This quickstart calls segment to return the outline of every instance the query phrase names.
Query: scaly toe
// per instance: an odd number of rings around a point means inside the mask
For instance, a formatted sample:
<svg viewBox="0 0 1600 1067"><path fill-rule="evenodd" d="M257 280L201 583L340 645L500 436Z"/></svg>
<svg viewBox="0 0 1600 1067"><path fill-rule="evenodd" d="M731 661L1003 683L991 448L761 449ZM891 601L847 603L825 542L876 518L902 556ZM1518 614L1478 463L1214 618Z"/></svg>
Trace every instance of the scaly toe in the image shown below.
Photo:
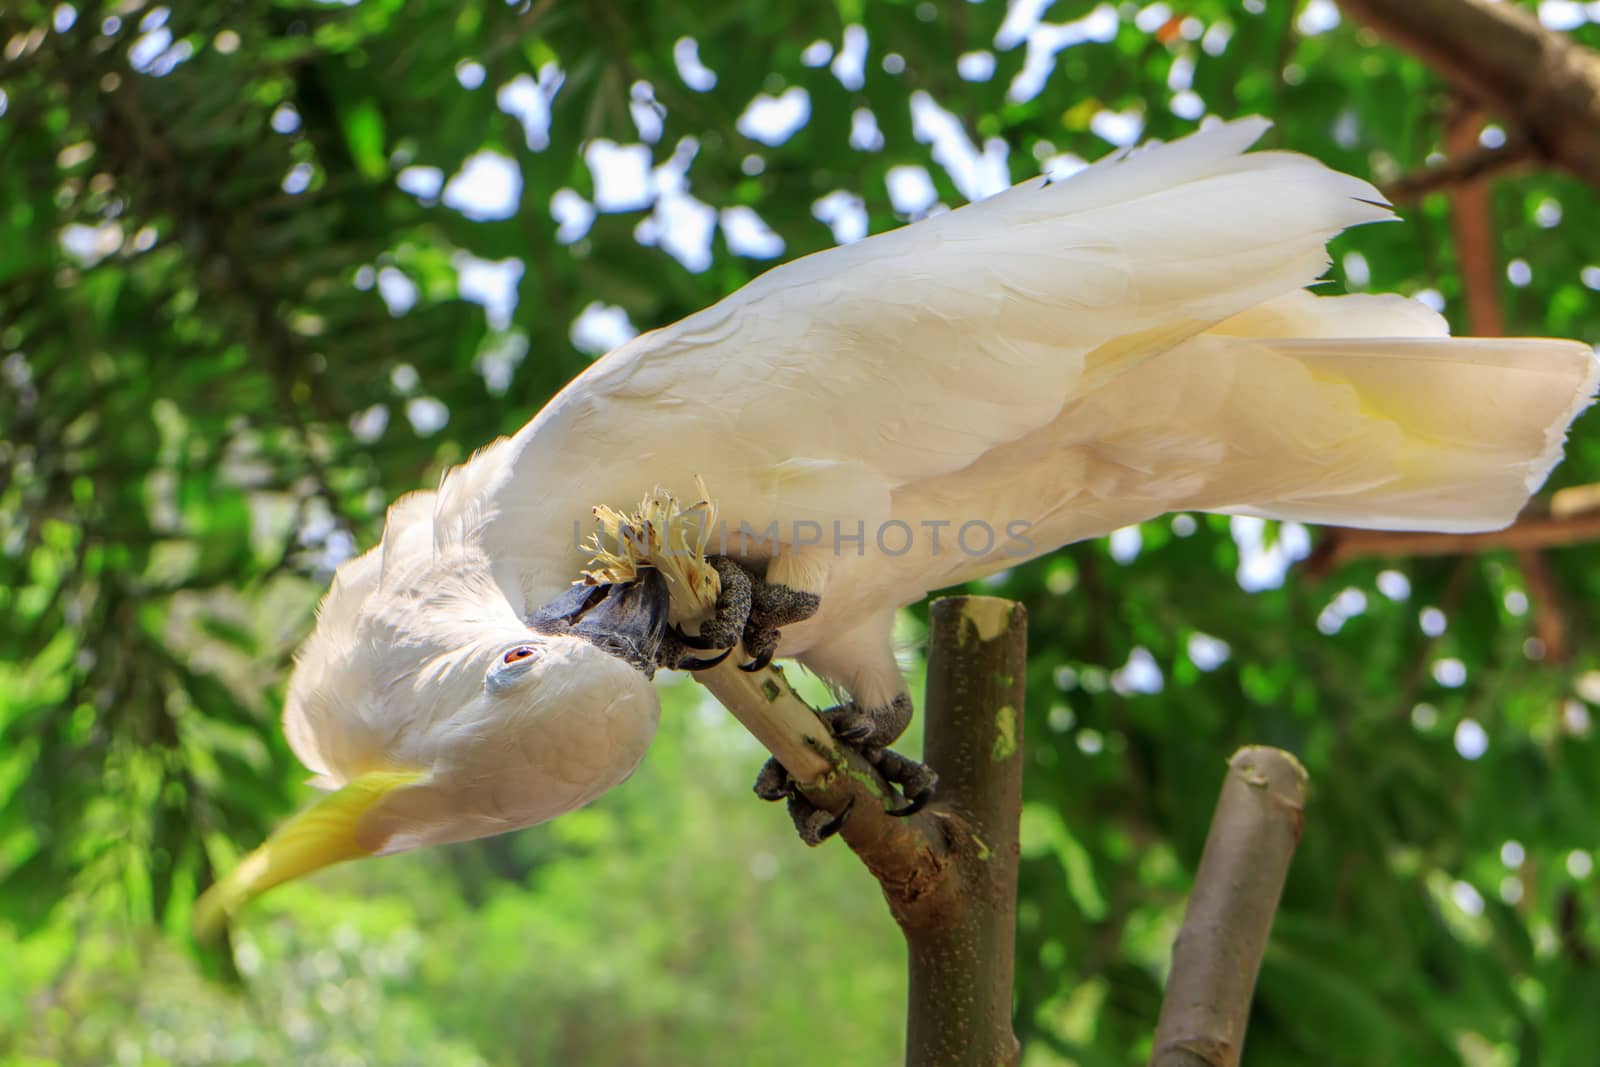
<svg viewBox="0 0 1600 1067"><path fill-rule="evenodd" d="M870 760L891 786L898 786L908 802L899 808L890 810L889 814L899 817L909 816L922 809L933 797L938 780L937 774L925 764L919 762L887 749L865 753Z"/></svg>
<svg viewBox="0 0 1600 1067"><path fill-rule="evenodd" d="M797 832L804 843L812 847L816 847L835 834L844 821L844 813L836 817L826 810L814 806L797 790L788 797L788 810Z"/></svg>
<svg viewBox="0 0 1600 1067"><path fill-rule="evenodd" d="M769 758L758 774L753 787L755 794L762 799L773 802L783 800L794 792L794 784L786 769L774 758Z"/></svg>
<svg viewBox="0 0 1600 1067"><path fill-rule="evenodd" d="M826 721L833 735L838 739L852 745L858 745L868 740L873 735L875 723L872 717L853 704L845 704L826 715Z"/></svg>
<svg viewBox="0 0 1600 1067"><path fill-rule="evenodd" d="M835 735L837 739L850 745L859 747L868 740L872 732L870 724L859 724L836 731Z"/></svg>

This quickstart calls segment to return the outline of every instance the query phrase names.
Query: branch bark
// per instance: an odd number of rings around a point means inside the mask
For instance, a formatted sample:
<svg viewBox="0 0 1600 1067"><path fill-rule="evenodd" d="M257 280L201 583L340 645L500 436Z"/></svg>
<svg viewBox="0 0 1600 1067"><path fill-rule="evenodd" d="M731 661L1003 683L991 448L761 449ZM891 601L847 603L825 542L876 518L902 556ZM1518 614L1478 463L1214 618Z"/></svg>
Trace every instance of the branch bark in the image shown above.
<svg viewBox="0 0 1600 1067"><path fill-rule="evenodd" d="M1469 180L1458 183L1450 190L1451 226L1455 239L1469 333L1479 336L1505 336L1504 318L1499 297L1500 271L1489 186L1485 181ZM1464 110L1453 116L1446 129L1445 148L1452 158L1461 158L1469 154L1477 144L1484 123L1481 114L1473 110Z"/></svg>
<svg viewBox="0 0 1600 1067"><path fill-rule="evenodd" d="M1381 187L1385 197L1393 204L1399 205L1419 200L1434 192L1448 192L1460 185L1483 181L1514 172L1535 161L1525 142L1509 142L1497 148L1478 147L1461 154L1454 154L1442 163L1402 177Z"/></svg>
<svg viewBox="0 0 1600 1067"><path fill-rule="evenodd" d="M995 598L972 596L939 599L932 605L926 716L925 758L940 775L942 809L959 891L901 918L908 944L910 977L907 1064L913 1067L992 1067L1019 1063L1021 1050L1011 1028L1026 660L1026 614L1021 605Z"/></svg>
<svg viewBox="0 0 1600 1067"><path fill-rule="evenodd" d="M1600 541L1600 511L1561 512L1553 509L1549 500L1532 501L1515 523L1501 530L1482 533L1462 534L1328 528L1303 566L1307 576L1321 578L1349 561L1365 558L1397 558L1469 555L1500 550L1524 551L1566 547Z"/></svg>
<svg viewBox="0 0 1600 1067"><path fill-rule="evenodd" d="M1257 975L1291 860L1302 831L1306 773L1294 756L1275 748L1249 747L1239 750L1230 761L1178 939L1155 1038L1151 1067L1236 1067L1240 1060Z"/></svg>
<svg viewBox="0 0 1600 1067"><path fill-rule="evenodd" d="M1019 604L991 597L953 597L933 602L924 754L941 779L938 797L918 814L903 819L886 813L897 802L891 790L859 755L836 745L820 717L794 693L777 667L749 676L732 665L739 657L695 676L784 764L810 803L836 814L850 810L839 834L875 876L908 944L909 982L907 1067L1010 1067L1021 1060L1011 1021L1027 614Z"/></svg>
<svg viewBox="0 0 1600 1067"><path fill-rule="evenodd" d="M1600 54L1542 26L1533 13L1516 5L1485 0L1340 0L1343 10L1438 71L1477 104L1498 114L1509 126L1513 140L1523 139L1537 158L1564 169L1600 188Z"/></svg>
<svg viewBox="0 0 1600 1067"><path fill-rule="evenodd" d="M910 817L896 817L887 813L900 802L875 769L854 751L838 746L822 719L794 691L776 665L750 675L734 666L742 656L737 652L717 668L697 672L695 676L788 770L809 802L836 815L850 811L839 834L879 882L895 916L941 883L949 862L944 834L932 805Z"/></svg>

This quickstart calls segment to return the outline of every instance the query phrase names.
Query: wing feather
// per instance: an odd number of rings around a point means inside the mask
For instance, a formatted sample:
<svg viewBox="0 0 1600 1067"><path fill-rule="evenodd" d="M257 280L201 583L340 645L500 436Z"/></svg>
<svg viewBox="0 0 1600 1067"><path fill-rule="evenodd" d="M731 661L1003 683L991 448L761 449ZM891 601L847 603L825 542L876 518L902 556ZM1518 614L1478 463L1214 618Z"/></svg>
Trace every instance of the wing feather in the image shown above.
<svg viewBox="0 0 1600 1067"><path fill-rule="evenodd" d="M775 268L707 310L632 341L590 367L494 457L505 475L496 480L486 531L492 557L517 559L528 575L570 570L570 523L585 522L592 503L630 504L654 482L692 494L692 476L703 473L729 522L881 521L895 488L956 470L1050 422L1074 398L1230 316L1311 283L1327 266L1326 240L1347 226L1391 218L1374 187L1301 156L1276 151L1241 155L1268 126L1251 118L1105 160L1062 182L1033 179L980 203ZM782 478L783 463L811 462L806 478ZM530 597L551 588L530 578Z"/></svg>

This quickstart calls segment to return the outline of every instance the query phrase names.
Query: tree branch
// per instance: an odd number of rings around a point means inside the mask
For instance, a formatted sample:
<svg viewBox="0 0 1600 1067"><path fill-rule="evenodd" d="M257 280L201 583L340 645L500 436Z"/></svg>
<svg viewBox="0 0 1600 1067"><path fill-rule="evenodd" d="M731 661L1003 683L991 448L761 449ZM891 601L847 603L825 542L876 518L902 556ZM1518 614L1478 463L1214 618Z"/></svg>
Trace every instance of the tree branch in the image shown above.
<svg viewBox="0 0 1600 1067"><path fill-rule="evenodd" d="M1476 554L1500 550L1522 551L1573 546L1600 540L1600 511L1555 512L1549 500L1539 499L1530 503L1515 523L1499 531L1465 534L1363 530L1339 527L1328 528L1304 564L1305 573L1312 578L1321 578L1345 563L1364 558L1433 557Z"/></svg>
<svg viewBox="0 0 1600 1067"><path fill-rule="evenodd" d="M1236 1067L1241 1056L1257 974L1292 857L1302 832L1306 774L1294 756L1273 747L1241 748L1230 761L1178 939L1155 1038L1151 1067Z"/></svg>
<svg viewBox="0 0 1600 1067"><path fill-rule="evenodd" d="M1456 256L1462 281L1467 327L1476 336L1505 336L1504 317L1499 296L1500 273L1499 257L1488 185L1480 181L1465 181L1456 184L1450 193L1451 227L1456 246ZM1456 107L1447 121L1444 139L1446 150L1452 158L1469 155L1478 144L1484 121L1481 113L1474 108Z"/></svg>
<svg viewBox="0 0 1600 1067"><path fill-rule="evenodd" d="M805 784L820 781L831 775L838 763L841 752L822 720L790 687L780 668L774 667L753 674L738 670L734 661L740 658L735 654L714 669L698 671L695 676L797 780Z"/></svg>
<svg viewBox="0 0 1600 1067"><path fill-rule="evenodd" d="M924 810L905 819L887 813L897 800L873 768L854 752L837 746L819 716L795 694L776 667L751 676L732 666L739 656L695 676L783 763L811 804L837 814L850 810L839 834L877 879L908 944L910 980L907 1064L914 1067L1007 1067L1021 1060L1011 1021L1023 710L1026 669L1026 613L1019 604L991 597L952 597L933 602L926 727L926 760L940 776L939 796Z"/></svg>
<svg viewBox="0 0 1600 1067"><path fill-rule="evenodd" d="M1571 648L1567 636L1566 615L1561 587L1543 554L1535 550L1522 550L1517 553L1517 561L1526 583L1534 611L1534 635L1543 645L1543 658L1548 664L1565 664L1571 659Z"/></svg>
<svg viewBox="0 0 1600 1067"><path fill-rule="evenodd" d="M1479 147L1464 154L1454 155L1441 163L1402 177L1383 186L1381 190L1390 202L1397 205L1413 202L1436 192L1448 192L1460 185L1483 181L1519 170L1535 161L1535 155L1525 142L1509 140L1498 148Z"/></svg>
<svg viewBox="0 0 1600 1067"><path fill-rule="evenodd" d="M1018 604L997 598L972 596L939 599L932 606L926 716L926 759L941 777L938 813L944 820L960 892L935 898L935 906L899 916L909 947L908 1064L912 1067L1002 1067L1020 1062L1020 1047L1011 1028L1026 659L1026 611Z"/></svg>
<svg viewBox="0 0 1600 1067"><path fill-rule="evenodd" d="M742 656L737 652L716 668L697 672L695 676L786 768L810 803L835 815L850 811L839 833L882 885L892 911L917 899L942 878L947 862L944 835L931 807L904 819L887 813L900 802L875 769L855 752L837 745L823 720L794 691L777 666L749 675L734 665Z"/></svg>
<svg viewBox="0 0 1600 1067"><path fill-rule="evenodd" d="M1600 188L1600 54L1542 26L1533 13L1513 4L1481 0L1340 0L1343 10L1435 69L1476 103L1498 114L1539 159L1566 170Z"/></svg>

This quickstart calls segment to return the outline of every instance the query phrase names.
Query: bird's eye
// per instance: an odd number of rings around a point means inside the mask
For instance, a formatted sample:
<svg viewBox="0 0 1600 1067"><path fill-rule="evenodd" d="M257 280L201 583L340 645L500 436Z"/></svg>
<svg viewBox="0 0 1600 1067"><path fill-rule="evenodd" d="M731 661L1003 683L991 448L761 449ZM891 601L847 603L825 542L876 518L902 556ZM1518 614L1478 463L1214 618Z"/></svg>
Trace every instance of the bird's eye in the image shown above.
<svg viewBox="0 0 1600 1067"><path fill-rule="evenodd" d="M526 646L520 646L507 652L502 660L506 664L512 664L529 658L535 655L535 651L532 647Z"/></svg>

